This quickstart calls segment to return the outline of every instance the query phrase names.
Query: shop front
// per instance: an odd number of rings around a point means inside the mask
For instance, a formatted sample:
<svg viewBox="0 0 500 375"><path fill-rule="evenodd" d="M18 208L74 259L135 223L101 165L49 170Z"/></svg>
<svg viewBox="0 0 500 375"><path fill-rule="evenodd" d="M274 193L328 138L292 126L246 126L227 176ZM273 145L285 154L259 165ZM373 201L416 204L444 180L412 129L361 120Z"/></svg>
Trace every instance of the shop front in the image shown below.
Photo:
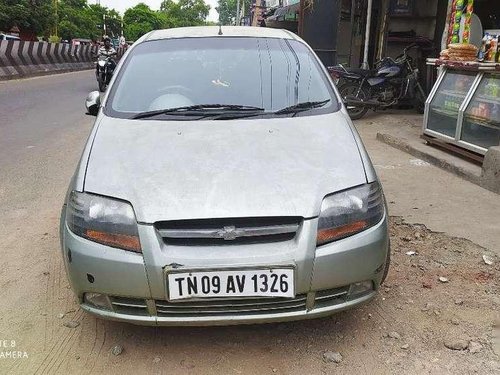
<svg viewBox="0 0 500 375"><path fill-rule="evenodd" d="M427 100L424 121L424 137L427 141L460 152L480 162L490 147L500 145L500 50L497 45L500 34L500 13L496 1L479 1L455 0L450 2L449 17L444 38L444 48L439 58L428 59L428 65L439 67L439 75Z"/></svg>

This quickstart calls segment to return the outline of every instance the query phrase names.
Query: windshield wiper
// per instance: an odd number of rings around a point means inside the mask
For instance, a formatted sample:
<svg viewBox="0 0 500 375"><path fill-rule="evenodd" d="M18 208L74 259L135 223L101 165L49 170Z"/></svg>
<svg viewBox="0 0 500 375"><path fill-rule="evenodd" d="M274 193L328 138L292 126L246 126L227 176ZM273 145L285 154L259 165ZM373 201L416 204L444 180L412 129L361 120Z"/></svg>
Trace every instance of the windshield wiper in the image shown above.
<svg viewBox="0 0 500 375"><path fill-rule="evenodd" d="M316 108L322 107L327 104L331 100L329 99L325 99L327 100L319 101L312 101L299 103L279 110L274 112L275 115L288 114L294 114Z"/></svg>
<svg viewBox="0 0 500 375"><path fill-rule="evenodd" d="M132 119L141 119L153 117L166 114L190 116L201 116L205 117L210 116L217 116L226 111L233 113L260 112L265 110L262 108L252 106L228 104L201 104L197 105L187 106L158 110L143 112L137 114L132 117Z"/></svg>

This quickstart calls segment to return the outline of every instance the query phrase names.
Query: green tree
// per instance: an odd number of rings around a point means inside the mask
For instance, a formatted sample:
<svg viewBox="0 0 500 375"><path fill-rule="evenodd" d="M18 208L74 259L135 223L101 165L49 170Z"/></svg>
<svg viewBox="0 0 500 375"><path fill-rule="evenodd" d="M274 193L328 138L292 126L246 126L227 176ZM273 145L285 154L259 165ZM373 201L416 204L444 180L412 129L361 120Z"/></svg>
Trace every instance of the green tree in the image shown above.
<svg viewBox="0 0 500 375"><path fill-rule="evenodd" d="M117 11L113 9L109 9L105 7L95 4L90 4L85 10L90 14L96 25L96 27L99 31L99 33L104 34L103 25L104 15L106 18L105 20L106 24L106 33L112 37L116 37L121 35L121 17Z"/></svg>
<svg viewBox="0 0 500 375"><path fill-rule="evenodd" d="M180 0L176 1L170 0L165 0L161 3L160 12L164 14L167 22L166 27L174 27L197 26L206 24L206 19L210 11L210 6L206 4L204 0Z"/></svg>
<svg viewBox="0 0 500 375"><path fill-rule="evenodd" d="M223 25L233 25L235 24L237 8L237 0L218 0L218 5L216 9L219 14L219 22ZM243 4L248 13L250 6L250 0L244 0L240 2L240 6L243 7Z"/></svg>
<svg viewBox="0 0 500 375"><path fill-rule="evenodd" d="M64 4L72 8L83 9L87 6L87 0L64 0Z"/></svg>
<svg viewBox="0 0 500 375"><path fill-rule="evenodd" d="M53 7L52 0L0 0L0 31L9 31L13 26L17 26L23 31L30 31L38 35L43 35L47 36L50 34L50 30L55 24L55 13Z"/></svg>
<svg viewBox="0 0 500 375"><path fill-rule="evenodd" d="M74 38L81 37L81 33L79 29L76 24L75 24L71 21L67 19L64 19L58 23L58 27L59 35L61 35L61 38L66 40L70 40Z"/></svg>
<svg viewBox="0 0 500 375"><path fill-rule="evenodd" d="M58 22L59 36L64 40L70 40L74 38L87 38L96 39L100 34L94 19L88 11L87 7L86 0L64 0L59 2L58 13Z"/></svg>
<svg viewBox="0 0 500 375"><path fill-rule="evenodd" d="M103 25L104 19L106 15L106 34L117 38L121 33L121 17L114 9L110 9L96 4L87 5L87 0L59 0L58 23L59 33L62 39L69 40L76 38L99 39L105 33Z"/></svg>
<svg viewBox="0 0 500 375"><path fill-rule="evenodd" d="M110 35L114 37L116 37L120 36L122 31L121 28L121 24L122 22L120 14L115 10L113 9L106 9L106 27L108 35Z"/></svg>
<svg viewBox="0 0 500 375"><path fill-rule="evenodd" d="M126 10L123 18L125 31L125 35L127 39L135 40L150 31L163 28L166 23L165 16L160 12L153 11L145 3L140 3L135 6Z"/></svg>

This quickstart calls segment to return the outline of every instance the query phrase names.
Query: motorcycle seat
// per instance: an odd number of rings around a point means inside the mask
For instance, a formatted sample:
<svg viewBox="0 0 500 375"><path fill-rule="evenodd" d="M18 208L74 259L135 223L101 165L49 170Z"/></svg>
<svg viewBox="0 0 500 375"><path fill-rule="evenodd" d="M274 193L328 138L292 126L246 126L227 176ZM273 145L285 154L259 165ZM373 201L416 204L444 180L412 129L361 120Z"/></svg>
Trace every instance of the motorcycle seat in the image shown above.
<svg viewBox="0 0 500 375"><path fill-rule="evenodd" d="M367 77L371 77L376 76L377 72L377 70L372 69L366 70L368 69L356 68L346 68L347 72L350 73L358 75L366 78Z"/></svg>

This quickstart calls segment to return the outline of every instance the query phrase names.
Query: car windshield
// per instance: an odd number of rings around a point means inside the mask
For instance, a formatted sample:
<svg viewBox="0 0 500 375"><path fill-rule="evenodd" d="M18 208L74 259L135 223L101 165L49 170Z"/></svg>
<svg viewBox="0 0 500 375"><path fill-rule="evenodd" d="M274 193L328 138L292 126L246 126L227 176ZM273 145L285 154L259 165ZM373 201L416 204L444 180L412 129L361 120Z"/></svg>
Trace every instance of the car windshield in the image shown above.
<svg viewBox="0 0 500 375"><path fill-rule="evenodd" d="M271 38L213 37L157 40L142 43L131 51L111 89L105 111L108 116L123 118L140 118L145 112L147 118L150 112L181 108L194 108L201 113L214 105L218 106L218 111L239 111L238 107L245 107L247 114L249 108L259 109L259 115L293 116L298 115L302 116L335 112L340 107L328 80L313 54L303 43L297 41ZM172 118L175 111L168 111L154 119ZM294 106L299 110L279 111Z"/></svg>

